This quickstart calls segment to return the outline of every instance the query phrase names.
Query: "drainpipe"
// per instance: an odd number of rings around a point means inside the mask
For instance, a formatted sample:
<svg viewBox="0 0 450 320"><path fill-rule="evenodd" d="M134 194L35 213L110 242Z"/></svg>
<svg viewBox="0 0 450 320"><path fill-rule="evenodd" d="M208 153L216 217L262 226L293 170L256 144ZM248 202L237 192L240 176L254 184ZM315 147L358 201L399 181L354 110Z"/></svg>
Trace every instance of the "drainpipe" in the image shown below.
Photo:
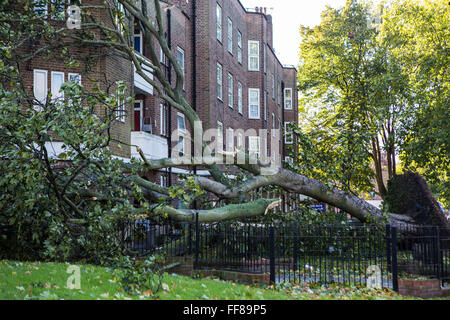
<svg viewBox="0 0 450 320"><path fill-rule="evenodd" d="M285 116L284 101L284 90L285 86L284 81L281 81L281 93L282 91L281 98L282 118L282 125L284 129ZM282 137L282 157L281 162L282 164L285 158L285 140L283 136Z"/></svg>
<svg viewBox="0 0 450 320"><path fill-rule="evenodd" d="M197 100L196 97L197 83L196 79L197 75L196 64L197 55L196 44L196 17L197 19L196 12L196 0L192 0L192 10L193 20L192 29L193 27L192 34L192 48L193 60L192 58L193 64L193 84L192 82L193 87L192 92L193 94L192 99L193 107L194 111L197 111L196 104ZM197 166L193 166L193 171L194 175L197 174ZM194 147L194 143L192 140L192 147L191 149L193 153Z"/></svg>
<svg viewBox="0 0 450 320"><path fill-rule="evenodd" d="M172 153L172 107L169 103L168 106L168 156L170 157ZM167 11L167 34L168 32L167 40L169 49L171 52L171 11L169 8ZM172 77L171 73L172 71L172 67L170 61L168 61L168 80L171 85L172 81ZM168 182L169 186L172 186L172 169L173 168L169 167L169 171Z"/></svg>

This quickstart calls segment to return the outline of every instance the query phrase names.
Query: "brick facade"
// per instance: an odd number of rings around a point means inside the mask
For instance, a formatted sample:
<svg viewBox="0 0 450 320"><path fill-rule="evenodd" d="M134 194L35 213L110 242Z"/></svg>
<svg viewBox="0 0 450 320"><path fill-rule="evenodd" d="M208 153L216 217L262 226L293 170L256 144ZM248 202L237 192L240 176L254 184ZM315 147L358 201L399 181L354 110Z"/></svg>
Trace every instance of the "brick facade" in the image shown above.
<svg viewBox="0 0 450 320"><path fill-rule="evenodd" d="M203 123L204 129L217 128L218 121L222 122L225 138L228 127L236 130L261 129L269 129L267 137L260 137L261 154L266 153L265 144L270 145L273 127L277 130L283 127L286 121L297 121L296 68L283 66L274 53L273 46L272 17L261 10L247 11L238 0L171 0L163 4L163 23L172 54L176 57L178 48L184 52L185 85L184 92L185 98L197 112ZM27 74L27 86L32 90L33 68L82 73L82 84L89 89L91 83L87 80L105 77L110 81L122 80L130 84L127 94L133 95L136 100L142 101L141 121L145 124L151 124L152 134L168 140L168 155L177 143L177 137L171 137L174 142L170 142L170 133L177 128L177 111L160 98L156 90L149 94L137 89L134 84L132 63L123 59L110 56L100 57L87 74L82 68L67 68L62 63L36 60L31 63L29 79ZM135 123L134 106L127 106L128 115L124 122L116 122L112 129L113 139L125 142L120 150L114 143L111 148L118 156L129 158L131 154L127 146L130 142L131 131L143 128ZM259 71L249 71L248 41L257 41L259 45ZM249 88L259 89L259 119L249 119ZM222 41L218 41L216 33L217 23L216 16L217 4L222 10ZM217 99L217 62L222 65L222 99ZM283 88L292 88L292 110L285 110ZM166 109L169 115L164 135L161 129L161 104ZM164 71L171 79L172 84L175 85L175 72L167 61L163 67ZM231 107L228 100L228 74L232 75L233 97ZM228 19L232 20L232 51L228 51ZM242 84L242 114L238 110L238 83ZM96 9L95 14L98 20L105 21L109 19L104 11ZM238 62L238 32L242 39L242 62ZM149 57L148 43L143 39L143 55ZM148 178L159 183L161 173L150 175ZM279 154L283 155L283 145L284 139L280 139ZM152 4L148 1L149 16L154 15ZM159 47L154 39L152 44L159 57ZM98 0L85 1L95 5ZM246 150L248 148L248 140L244 140ZM225 146L231 142L224 139ZM189 125L186 118L186 126L189 131ZM236 146L237 140L232 144ZM282 160L281 155L277 161Z"/></svg>

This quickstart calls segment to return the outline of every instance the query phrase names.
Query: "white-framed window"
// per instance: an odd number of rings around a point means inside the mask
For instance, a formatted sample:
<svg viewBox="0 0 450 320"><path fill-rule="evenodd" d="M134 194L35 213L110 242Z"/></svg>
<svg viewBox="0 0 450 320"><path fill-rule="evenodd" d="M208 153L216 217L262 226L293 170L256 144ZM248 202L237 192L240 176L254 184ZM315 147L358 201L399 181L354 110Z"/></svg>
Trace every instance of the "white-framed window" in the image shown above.
<svg viewBox="0 0 450 320"><path fill-rule="evenodd" d="M116 114L117 120L121 122L125 122L126 114L126 106L124 97L125 91L124 87L123 89L117 89L116 91L117 107Z"/></svg>
<svg viewBox="0 0 450 320"><path fill-rule="evenodd" d="M168 117L167 106L166 106L162 103L160 103L160 133L162 136L166 136L167 134L167 129Z"/></svg>
<svg viewBox="0 0 450 320"><path fill-rule="evenodd" d="M159 60L161 64L166 65L167 65L167 56L165 55L163 50L161 46L160 47L160 55Z"/></svg>
<svg viewBox="0 0 450 320"><path fill-rule="evenodd" d="M162 174L160 177L160 185L164 187L168 187L168 176L166 174Z"/></svg>
<svg viewBox="0 0 450 320"><path fill-rule="evenodd" d="M183 49L177 46L177 61L182 70L183 75L184 79L186 78L185 73L185 53ZM185 89L185 82L187 81L183 81L183 89Z"/></svg>
<svg viewBox="0 0 450 320"><path fill-rule="evenodd" d="M48 86L47 82L48 72L47 70L43 70L35 69L33 72L33 90L34 96L37 101L42 104L45 104L46 102L47 97L48 93ZM41 111L42 107L38 104L37 103L34 107L35 110Z"/></svg>
<svg viewBox="0 0 450 320"><path fill-rule="evenodd" d="M229 18L228 17L227 24L227 33L228 47L228 51L231 53L233 53L233 23L231 19Z"/></svg>
<svg viewBox="0 0 450 320"><path fill-rule="evenodd" d="M134 44L133 46L135 51L136 51L141 54L143 54L143 36L142 31L138 30L135 30L134 37Z"/></svg>
<svg viewBox="0 0 450 320"><path fill-rule="evenodd" d="M292 158L288 156L285 157L285 162L291 164L292 166L293 163Z"/></svg>
<svg viewBox="0 0 450 320"><path fill-rule="evenodd" d="M251 71L259 71L260 67L259 58L259 41L255 41L249 40L248 43L248 69Z"/></svg>
<svg viewBox="0 0 450 320"><path fill-rule="evenodd" d="M228 106L232 108L234 107L233 104L233 77L229 72L228 75Z"/></svg>
<svg viewBox="0 0 450 320"><path fill-rule="evenodd" d="M288 110L292 109L292 88L285 88L284 91L284 109L288 109Z"/></svg>
<svg viewBox="0 0 450 320"><path fill-rule="evenodd" d="M241 82L238 82L238 112L241 114L243 114L243 87Z"/></svg>
<svg viewBox="0 0 450 320"><path fill-rule="evenodd" d="M237 31L237 59L240 64L242 64L243 60L243 56L242 39L242 35L240 31Z"/></svg>
<svg viewBox="0 0 450 320"><path fill-rule="evenodd" d="M177 113L177 123L178 129L180 132L184 132L186 131L186 127L185 118L184 114L180 113Z"/></svg>
<svg viewBox="0 0 450 320"><path fill-rule="evenodd" d="M222 75L223 71L222 69L222 65L219 63L217 63L217 98L221 100L223 100L223 92Z"/></svg>
<svg viewBox="0 0 450 320"><path fill-rule="evenodd" d="M220 5L218 4L216 4L216 27L217 41L218 39L221 43L222 41L222 9Z"/></svg>
<svg viewBox="0 0 450 320"><path fill-rule="evenodd" d="M53 20L57 20L62 21L60 20L65 20L66 14L66 3L64 3L68 1L54 0L50 2L51 12L50 18Z"/></svg>
<svg viewBox="0 0 450 320"><path fill-rule="evenodd" d="M249 155L252 156L252 155L259 159L260 155L260 137L258 136L250 136L248 137L249 145Z"/></svg>
<svg viewBox="0 0 450 320"><path fill-rule="evenodd" d="M37 15L42 16L46 16L48 12L47 7L47 1L43 0L34 0L34 10Z"/></svg>
<svg viewBox="0 0 450 320"><path fill-rule="evenodd" d="M81 85L81 75L77 73L68 73L68 81L71 82L76 83L80 85Z"/></svg>
<svg viewBox="0 0 450 320"><path fill-rule="evenodd" d="M60 72L52 71L51 74L51 90L52 98L53 100L57 100L63 97L64 93L60 91L61 87L64 82L64 72Z"/></svg>
<svg viewBox="0 0 450 320"><path fill-rule="evenodd" d="M290 122L284 122L284 142L287 144L292 144L293 142L293 135L292 131L289 127Z"/></svg>
<svg viewBox="0 0 450 320"><path fill-rule="evenodd" d="M260 117L260 89L258 88L249 88L249 118L252 119L259 119Z"/></svg>
<svg viewBox="0 0 450 320"><path fill-rule="evenodd" d="M231 151L230 152L234 151L234 129L230 127L230 128L227 129L226 141L227 151Z"/></svg>

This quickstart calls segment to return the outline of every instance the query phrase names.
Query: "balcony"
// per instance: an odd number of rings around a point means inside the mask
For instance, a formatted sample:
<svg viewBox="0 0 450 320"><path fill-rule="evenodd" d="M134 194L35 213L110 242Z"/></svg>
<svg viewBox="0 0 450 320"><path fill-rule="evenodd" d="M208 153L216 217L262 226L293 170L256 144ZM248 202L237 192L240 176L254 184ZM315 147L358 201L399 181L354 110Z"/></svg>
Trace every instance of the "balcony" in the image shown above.
<svg viewBox="0 0 450 320"><path fill-rule="evenodd" d="M149 159L159 159L168 157L168 147L166 139L148 132L142 131L131 131L131 145L137 145L142 150L145 156ZM141 158L137 151L135 147L131 147L131 158Z"/></svg>
<svg viewBox="0 0 450 320"><path fill-rule="evenodd" d="M145 94L149 94L152 95L153 93L153 86L152 86L140 75L136 72L136 68L134 64L133 63L134 73L134 81L135 93ZM149 67L143 65L141 69L144 69L144 73L151 79L153 80L153 76L150 72L145 70L149 68ZM146 60L149 61L147 58L142 55L138 53L135 53L138 57Z"/></svg>

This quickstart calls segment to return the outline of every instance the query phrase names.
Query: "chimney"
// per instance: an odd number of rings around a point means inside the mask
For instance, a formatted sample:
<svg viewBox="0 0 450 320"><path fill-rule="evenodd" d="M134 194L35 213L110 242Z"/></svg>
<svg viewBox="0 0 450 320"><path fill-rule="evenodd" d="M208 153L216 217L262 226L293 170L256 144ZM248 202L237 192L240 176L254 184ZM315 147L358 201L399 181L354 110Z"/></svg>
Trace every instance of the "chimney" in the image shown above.
<svg viewBox="0 0 450 320"><path fill-rule="evenodd" d="M259 12L259 7L255 7L255 11L258 12Z"/></svg>
<svg viewBox="0 0 450 320"><path fill-rule="evenodd" d="M267 9L268 8L264 7L264 12L265 16L267 13Z"/></svg>

